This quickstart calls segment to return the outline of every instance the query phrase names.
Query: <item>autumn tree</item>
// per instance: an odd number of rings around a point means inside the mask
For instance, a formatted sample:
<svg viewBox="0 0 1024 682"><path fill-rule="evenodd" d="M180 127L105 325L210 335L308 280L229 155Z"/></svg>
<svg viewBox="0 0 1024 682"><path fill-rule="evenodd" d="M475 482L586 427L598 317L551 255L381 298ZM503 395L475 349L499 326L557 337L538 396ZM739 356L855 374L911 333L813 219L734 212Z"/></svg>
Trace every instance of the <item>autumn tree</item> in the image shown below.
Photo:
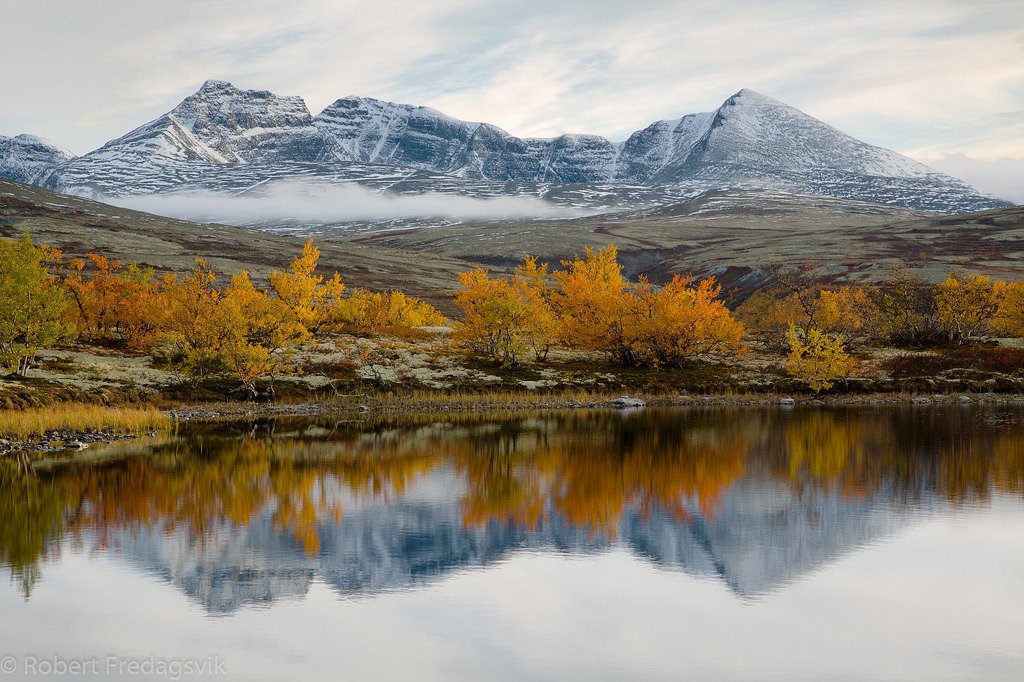
<svg viewBox="0 0 1024 682"><path fill-rule="evenodd" d="M559 338L564 345L585 350L605 352L623 364L635 364L634 348L626 339L626 325L627 309L624 293L628 285L617 259L617 249L613 244L598 251L586 247L586 258L575 257L569 261L561 261L564 269L553 274L557 287L551 298Z"/></svg>
<svg viewBox="0 0 1024 682"><path fill-rule="evenodd" d="M750 338L759 342L771 349L780 352L789 348L786 342L788 328L791 323L806 325L809 318L802 302L795 294L774 287L759 290L754 293L736 309L736 315L743 324Z"/></svg>
<svg viewBox="0 0 1024 682"><path fill-rule="evenodd" d="M919 347L944 343L947 335L937 313L933 288L903 262L893 266L890 277L879 285L877 299L880 335L890 343L899 346Z"/></svg>
<svg viewBox="0 0 1024 682"><path fill-rule="evenodd" d="M998 294L1003 288L995 288L989 277L978 275L969 276L950 273L946 279L934 289L934 297L937 319L944 329L950 341L962 344L985 333L1000 307Z"/></svg>
<svg viewBox="0 0 1024 682"><path fill-rule="evenodd" d="M293 260L290 266L290 272L274 271L269 278L270 287L275 296L290 308L300 323L312 333L316 333L320 328L334 319L345 288L338 273L327 279L315 273L319 261L320 251L310 238L305 244L301 255Z"/></svg>
<svg viewBox="0 0 1024 682"><path fill-rule="evenodd" d="M222 289L215 287L215 276L201 260L192 272L181 278L167 278L163 290L169 298L169 340L173 344L175 358L185 373L197 379L217 374L227 374L241 381L241 389L252 398L258 395L257 382L265 378L270 380L272 395L274 376L293 372L292 351L294 347L311 339L311 334L300 321L293 307L255 287L246 271L232 277L230 285Z"/></svg>
<svg viewBox="0 0 1024 682"><path fill-rule="evenodd" d="M706 278L695 286L691 286L691 279L678 276L660 289L653 288L644 278L624 294L628 311L624 334L635 360L657 365L677 365L694 357L715 352L743 353L746 349L743 339L743 325L733 317L722 301L718 299L721 288L712 277Z"/></svg>
<svg viewBox="0 0 1024 682"><path fill-rule="evenodd" d="M536 258L526 255L511 279L493 279L481 268L459 275L461 289L454 302L463 310L464 321L456 326L455 337L473 351L502 364L511 366L519 363L524 353L531 352L535 361L545 360L552 344L556 341L557 323L551 304L552 292L547 264L539 264Z"/></svg>
<svg viewBox="0 0 1024 682"><path fill-rule="evenodd" d="M992 321L993 328L1000 332L1019 338L1024 338L1024 282L1005 283L997 282L994 286L998 307Z"/></svg>
<svg viewBox="0 0 1024 682"><path fill-rule="evenodd" d="M643 278L633 285L622 276L614 245L600 251L586 250L586 258L562 262L566 269L549 276L548 266L527 255L511 279L492 279L481 269L460 275L462 289L455 301L464 310L465 322L457 328L457 336L474 350L504 364L516 364L524 350L532 348L535 358L542 361L555 341L583 350L603 352L623 364L678 365L691 358L714 352L744 352L743 327L718 298L721 289L711 277L695 285L687 278L677 276L664 287L655 287Z"/></svg>
<svg viewBox="0 0 1024 682"><path fill-rule="evenodd" d="M520 331L535 360L540 361L546 360L551 347L555 343L558 330L556 317L552 304L553 289L547 263L540 264L535 256L526 255L522 264L517 267L513 281L516 289L529 308L530 313Z"/></svg>
<svg viewBox="0 0 1024 682"><path fill-rule="evenodd" d="M443 325L446 321L444 316L436 309L425 302L400 291L376 292L363 289L354 289L346 298L336 303L330 326L331 330L343 330L361 334L371 334L386 330L405 330L418 327Z"/></svg>
<svg viewBox="0 0 1024 682"><path fill-rule="evenodd" d="M825 333L842 338L844 345L848 348L869 338L877 336L880 319L880 313L868 290L860 287L844 286L832 289L821 288L813 305L813 313L810 319L814 326Z"/></svg>
<svg viewBox="0 0 1024 682"><path fill-rule="evenodd" d="M85 259L71 259L61 268L61 282L71 302L68 308L68 316L78 330L80 337L91 341L102 340L114 340L136 349L150 348L162 332L165 321L159 293L159 285L152 268L142 268L133 263L124 269L119 260L111 260L102 255L88 253Z"/></svg>
<svg viewBox="0 0 1024 682"><path fill-rule="evenodd" d="M459 275L460 290L454 302L463 311L463 321L455 327L454 338L475 353L507 366L516 366L528 344L524 330L527 326L532 311L529 302L512 282L503 278L491 278L486 270L479 268Z"/></svg>
<svg viewBox="0 0 1024 682"><path fill-rule="evenodd" d="M856 366L855 360L847 354L841 337L830 335L814 328L803 330L791 324L788 339L790 353L786 366L787 371L793 376L807 384L815 393L831 388L836 380L848 377Z"/></svg>
<svg viewBox="0 0 1024 682"><path fill-rule="evenodd" d="M312 339L312 334L298 319L293 309L281 300L268 296L266 292L256 289L246 271L232 277L231 283L222 293L209 324L215 331L218 359L224 370L239 380L244 391L254 399L258 394L256 383L266 377L270 382L269 394L273 395L273 382L277 375L294 373L295 367L292 361L294 347Z"/></svg>
<svg viewBox="0 0 1024 682"><path fill-rule="evenodd" d="M222 336L220 330L211 323L222 295L216 284L216 277L203 259L197 259L192 270L184 275L166 275L161 284L161 292L167 308L167 330L164 338L171 346L173 359L190 376L196 379L202 379L220 370L218 350Z"/></svg>
<svg viewBox="0 0 1024 682"><path fill-rule="evenodd" d="M63 320L66 304L63 292L53 279L44 263L45 250L34 246L27 233L18 241L0 239L0 364L12 373L25 375L34 363L38 351L69 341L73 336L74 328Z"/></svg>
<svg viewBox="0 0 1024 682"><path fill-rule="evenodd" d="M863 288L847 286L828 288L807 283L798 292L786 287L775 287L756 292L737 309L737 314L753 338L776 350L788 349L788 330L791 323L804 328L814 327L827 334L841 338L846 346L850 347L878 335L880 312L869 291Z"/></svg>

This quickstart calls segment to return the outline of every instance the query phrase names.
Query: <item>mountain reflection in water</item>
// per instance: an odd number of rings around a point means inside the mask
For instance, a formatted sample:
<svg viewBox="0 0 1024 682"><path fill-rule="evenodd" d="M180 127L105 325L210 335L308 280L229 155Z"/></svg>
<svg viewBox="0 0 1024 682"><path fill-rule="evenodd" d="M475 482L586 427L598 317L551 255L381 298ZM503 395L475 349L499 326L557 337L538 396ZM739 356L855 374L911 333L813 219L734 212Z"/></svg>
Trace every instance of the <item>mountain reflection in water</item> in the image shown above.
<svg viewBox="0 0 1024 682"><path fill-rule="evenodd" d="M1024 417L1015 408L934 408L819 410L711 409L557 413L492 419L336 424L330 421L281 420L231 429L192 426L166 442L94 464L24 465L13 459L0 460L0 564L7 566L27 598L61 551L82 547L105 552L157 572L211 612L230 612L244 605L303 595L316 579L349 596L416 586L458 569L491 564L524 547L585 553L618 544L667 568L723 581L737 594L748 598L770 592L853 549L889 533L924 511L985 502L996 491L1020 496L1024 488Z"/></svg>

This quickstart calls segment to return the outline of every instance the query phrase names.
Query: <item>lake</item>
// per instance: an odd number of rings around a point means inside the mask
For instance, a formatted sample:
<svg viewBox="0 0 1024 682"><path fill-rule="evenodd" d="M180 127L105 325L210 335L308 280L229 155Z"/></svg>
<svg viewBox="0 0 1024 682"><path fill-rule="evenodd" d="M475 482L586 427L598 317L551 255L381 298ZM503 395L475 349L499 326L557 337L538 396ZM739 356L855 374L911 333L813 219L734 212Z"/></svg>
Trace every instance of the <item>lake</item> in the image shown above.
<svg viewBox="0 0 1024 682"><path fill-rule="evenodd" d="M0 566L11 578L0 590L0 680L66 677L384 680L663 679L1024 679L1024 412L1019 408L971 404L865 408L690 408L353 421L281 419L219 426L188 424L161 440L106 446L65 458L0 461Z"/></svg>

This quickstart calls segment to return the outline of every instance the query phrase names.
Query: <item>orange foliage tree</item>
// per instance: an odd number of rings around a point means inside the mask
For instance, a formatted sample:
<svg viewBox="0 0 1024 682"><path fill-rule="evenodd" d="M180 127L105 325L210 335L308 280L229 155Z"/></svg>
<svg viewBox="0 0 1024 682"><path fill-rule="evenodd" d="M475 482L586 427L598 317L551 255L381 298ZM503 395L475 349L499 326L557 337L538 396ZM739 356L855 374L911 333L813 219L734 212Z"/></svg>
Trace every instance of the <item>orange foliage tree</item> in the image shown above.
<svg viewBox="0 0 1024 682"><path fill-rule="evenodd" d="M655 289L644 279L625 293L629 313L625 332L626 340L635 359L658 365L678 365L693 357L715 352L743 353L746 349L743 339L744 329L742 324L734 318L718 296L721 288L712 277L702 280L694 287L689 279L678 275L661 289Z"/></svg>
<svg viewBox="0 0 1024 682"><path fill-rule="evenodd" d="M614 245L598 251L586 249L586 257L562 262L565 269L548 275L548 265L527 256L511 280L492 279L482 269L459 275L463 289L455 300L466 316L457 333L471 349L506 364L515 364L526 347L533 349L536 360L544 359L555 340L572 348L606 353L621 364L677 365L691 358L715 352L743 353L743 327L717 297L721 289L711 277L694 286L691 279L678 276L662 288L653 287L645 278L634 284L624 278Z"/></svg>
<svg viewBox="0 0 1024 682"><path fill-rule="evenodd" d="M844 346L848 347L878 335L881 314L869 291L863 288L846 286L832 289L819 287L808 284L802 291L785 293L777 289L757 291L737 309L737 314L753 338L776 350L782 350L787 347L788 330L791 323L803 328L813 328L834 338L840 338Z"/></svg>
<svg viewBox="0 0 1024 682"><path fill-rule="evenodd" d="M612 244L599 251L586 248L586 258L575 257L572 261L562 261L564 270L555 272L556 289L552 296L552 305L556 315L559 340L567 346L588 350L607 352L621 363L634 364L636 359L634 351L627 339L627 302L625 297L628 281L622 276L622 268L617 259L617 250Z"/></svg>
<svg viewBox="0 0 1024 682"><path fill-rule="evenodd" d="M141 268L135 262L125 268L120 261L90 252L85 259L71 259L60 269L60 279L72 304L68 308L69 321L74 324L81 338L91 341L105 340L119 342L131 348L141 349L150 348L162 332L165 322L164 309L159 298L159 283L152 268Z"/></svg>

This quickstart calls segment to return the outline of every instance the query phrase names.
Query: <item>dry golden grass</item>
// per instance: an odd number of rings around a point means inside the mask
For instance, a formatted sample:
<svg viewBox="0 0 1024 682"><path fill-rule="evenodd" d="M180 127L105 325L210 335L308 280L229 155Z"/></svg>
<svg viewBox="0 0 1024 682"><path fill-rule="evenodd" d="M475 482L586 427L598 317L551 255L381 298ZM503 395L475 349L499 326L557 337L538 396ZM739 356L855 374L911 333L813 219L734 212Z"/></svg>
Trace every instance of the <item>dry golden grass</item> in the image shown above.
<svg viewBox="0 0 1024 682"><path fill-rule="evenodd" d="M0 410L0 437L22 441L40 437L51 431L75 431L98 430L110 433L127 434L137 434L154 430L168 430L171 425L170 418L152 406L136 407L111 407L74 403L64 403L45 407L20 410Z"/></svg>
<svg viewBox="0 0 1024 682"><path fill-rule="evenodd" d="M374 409L382 413L436 414L440 411L498 412L537 409L555 409L561 407L573 407L592 403L599 404L624 394L614 391L563 390L552 393L537 391L486 391L463 393L434 390L418 390L403 394L383 393L373 396Z"/></svg>

